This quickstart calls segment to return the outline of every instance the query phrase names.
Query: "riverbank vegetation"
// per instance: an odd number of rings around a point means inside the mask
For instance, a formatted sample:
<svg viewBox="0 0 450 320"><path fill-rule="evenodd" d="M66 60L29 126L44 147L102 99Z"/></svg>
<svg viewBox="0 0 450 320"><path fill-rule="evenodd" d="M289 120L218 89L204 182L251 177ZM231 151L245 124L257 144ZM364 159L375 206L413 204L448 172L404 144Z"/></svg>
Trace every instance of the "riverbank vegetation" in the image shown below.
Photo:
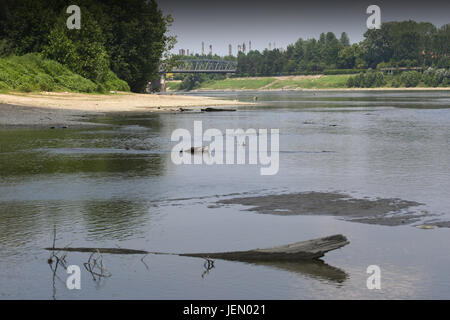
<svg viewBox="0 0 450 320"><path fill-rule="evenodd" d="M322 33L318 39L300 39L284 48L267 49L263 51L253 50L247 53L239 52L238 57L224 57L238 62L236 76L239 80L206 81L197 83L193 88L222 89L251 89L302 88L383 87L438 87L449 86L450 50L450 23L439 27L427 22L403 21L401 22L387 22L382 24L380 30L372 29L365 32L363 41L351 44L347 35L344 31L339 38L332 32ZM316 79L312 78L276 80L272 77L293 76L300 75L326 75ZM341 77L334 77L330 75L344 75ZM402 74L399 68L406 69ZM179 85L178 89L186 89Z"/></svg>
<svg viewBox="0 0 450 320"><path fill-rule="evenodd" d="M310 89L334 89L357 88L412 88L417 87L421 88L444 87L449 87L449 72L444 69L430 69L422 73L415 71L409 71L394 75L387 75L381 72L374 70L369 71L355 75L350 74L342 75L316 75L294 76L268 77L245 77L229 78L221 80L210 80L199 83L192 89L203 90L287 90ZM183 82L179 80L167 82L167 87L169 91L185 90L182 86Z"/></svg>
<svg viewBox="0 0 450 320"><path fill-rule="evenodd" d="M286 49L265 50L261 52L254 50L247 53L240 52L238 56L238 68L237 75L242 76L265 76L324 73L331 68L335 73L339 73L338 69L347 69L346 73L352 73L351 70L358 69L373 69L389 67L421 67L425 69L429 67L440 68L450 68L450 23L438 28L431 23L410 21L383 23L380 29L369 29L364 34L364 40L359 43L350 44L349 38L344 31L338 39L333 32L322 33L318 39L298 39L294 44L288 45Z"/></svg>
<svg viewBox="0 0 450 320"><path fill-rule="evenodd" d="M45 59L56 61L72 72L90 81L96 85L102 85L116 78L112 74L127 82L130 89L135 92L143 92L148 82L158 77L158 65L163 53L172 46L175 39L165 34L173 19L169 16L164 16L154 0L150 1L143 0L119 1L78 0L77 4L81 9L81 29L68 29L65 22L69 16L66 12L68 1L56 0L5 0L0 2L0 56L7 57L12 55L21 56L31 53L38 53ZM90 85L82 85L77 91L90 90ZM26 82L23 78L13 80L21 83ZM55 83L58 79L52 79Z"/></svg>
<svg viewBox="0 0 450 320"><path fill-rule="evenodd" d="M45 59L40 54L34 53L21 56L10 56L6 58L0 58L0 92L17 91L27 92L46 91L46 92L59 91L93 93L105 93L111 91L130 91L128 84L124 81L119 79L112 71L108 70L107 74L103 77L102 81L93 81L78 74L73 72L67 67L53 60Z"/></svg>
<svg viewBox="0 0 450 320"><path fill-rule="evenodd" d="M429 67L423 74L417 71L409 71L393 75L386 75L381 72L370 70L364 73L360 73L359 75L350 77L347 81L347 87L352 88L352 87L363 88L390 87L398 88L403 87L450 87L450 71L445 69L436 69Z"/></svg>
<svg viewBox="0 0 450 320"><path fill-rule="evenodd" d="M347 82L351 75L313 75L309 76L293 76L271 77L245 77L229 78L221 80L211 80L199 83L197 85L194 89L201 90L261 90L302 89L321 89L344 88L347 86ZM169 90L182 90L181 81L170 81L166 84Z"/></svg>

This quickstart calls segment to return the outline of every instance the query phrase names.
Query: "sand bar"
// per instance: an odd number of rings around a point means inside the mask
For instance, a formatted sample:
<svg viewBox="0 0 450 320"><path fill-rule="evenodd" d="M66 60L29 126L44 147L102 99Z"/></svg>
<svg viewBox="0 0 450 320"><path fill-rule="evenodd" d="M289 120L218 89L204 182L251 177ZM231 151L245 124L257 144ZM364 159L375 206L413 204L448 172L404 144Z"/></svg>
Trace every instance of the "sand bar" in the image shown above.
<svg viewBox="0 0 450 320"><path fill-rule="evenodd" d="M159 112L176 112L181 108L189 110L198 110L203 107L212 107L217 106L221 107L247 105L252 103L244 103L233 100L222 100L199 96L173 95L157 95L143 94L121 93L104 95L72 93L22 93L0 94L0 126L38 126L61 125L86 125L81 118L86 116L117 112L132 112L136 113Z"/></svg>

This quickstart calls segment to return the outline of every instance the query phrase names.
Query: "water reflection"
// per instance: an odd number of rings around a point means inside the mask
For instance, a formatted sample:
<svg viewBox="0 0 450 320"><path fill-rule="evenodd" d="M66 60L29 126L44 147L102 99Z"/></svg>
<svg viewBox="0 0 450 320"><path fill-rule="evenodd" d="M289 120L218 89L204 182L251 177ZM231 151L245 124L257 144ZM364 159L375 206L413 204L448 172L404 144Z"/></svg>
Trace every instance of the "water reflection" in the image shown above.
<svg viewBox="0 0 450 320"><path fill-rule="evenodd" d="M336 267L328 265L328 264L321 260L312 260L310 261L286 262L275 261L253 262L251 264L269 267L291 272L308 277L319 280L341 284L347 280L349 276L346 272Z"/></svg>
<svg viewBox="0 0 450 320"><path fill-rule="evenodd" d="M125 120L121 118L103 119L105 123L113 125L113 129L109 130L94 128L88 131L87 135L85 130L74 129L56 130L45 129L41 130L0 130L0 178L19 177L26 177L34 175L70 174L85 173L91 174L104 173L117 173L131 175L162 175L164 171L164 165L167 155L163 152L156 152L140 153L135 151L160 151L161 146L157 142L157 138L161 135L160 130L162 126L159 116L155 115L154 117L140 121L134 120ZM140 122L140 126L128 126L121 130L120 123L129 121ZM151 126L151 130L146 129Z"/></svg>
<svg viewBox="0 0 450 320"><path fill-rule="evenodd" d="M150 211L157 205L142 201L134 201L122 199L111 200L95 201L87 201L83 203L80 208L87 233L87 238L92 241L109 239L118 240L123 240L128 238L145 237L146 232L143 228L148 221L153 216Z"/></svg>

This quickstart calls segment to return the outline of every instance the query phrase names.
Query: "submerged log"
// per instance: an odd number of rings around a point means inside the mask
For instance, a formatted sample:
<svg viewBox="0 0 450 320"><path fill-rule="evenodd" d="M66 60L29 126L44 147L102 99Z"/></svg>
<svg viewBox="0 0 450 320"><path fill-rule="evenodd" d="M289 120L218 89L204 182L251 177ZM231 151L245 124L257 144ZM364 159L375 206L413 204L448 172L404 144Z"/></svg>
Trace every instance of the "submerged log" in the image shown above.
<svg viewBox="0 0 450 320"><path fill-rule="evenodd" d="M218 259L238 261L248 262L257 261L296 261L318 259L328 252L342 247L350 243L344 235L335 235L327 237L299 242L286 245L263 249L257 249L245 251L224 252L212 253L186 253L178 254L158 252L150 252L142 250L138 250L119 248L72 248L68 247L64 248L46 248L46 250L77 252L94 252L114 254L167 254L183 256L204 258L211 259Z"/></svg>
<svg viewBox="0 0 450 320"><path fill-rule="evenodd" d="M232 111L236 111L236 109L229 109L213 108L209 107L207 108L201 109L201 111L206 112L217 112Z"/></svg>
<svg viewBox="0 0 450 320"><path fill-rule="evenodd" d="M263 249L257 249L245 251L226 252L216 253L194 253L180 254L180 256L200 257L204 258L229 260L248 261L289 261L304 260L317 259L323 256L326 252L338 249L350 243L344 235L334 235L328 237L299 242L287 245L286 245Z"/></svg>

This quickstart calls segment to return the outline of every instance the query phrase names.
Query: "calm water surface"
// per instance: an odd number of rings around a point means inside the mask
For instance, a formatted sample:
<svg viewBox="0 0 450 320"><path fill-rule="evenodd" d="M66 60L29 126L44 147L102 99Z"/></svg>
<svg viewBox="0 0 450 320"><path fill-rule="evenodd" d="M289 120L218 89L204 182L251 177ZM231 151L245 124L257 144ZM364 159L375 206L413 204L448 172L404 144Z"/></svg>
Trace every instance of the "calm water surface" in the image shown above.
<svg viewBox="0 0 450 320"><path fill-rule="evenodd" d="M0 298L65 299L217 299L327 299L450 298L450 228L424 230L409 226L393 227L353 223L326 216L279 216L246 211L240 206L216 207L215 201L239 195L259 195L309 191L340 192L356 197L398 198L424 203L412 211L428 212L431 220L450 221L450 92L398 92L322 93L300 92L248 93L207 93L213 96L250 101L256 93L263 107L242 107L236 112L161 114L104 117L94 120L108 125L100 128L55 130L45 129L0 130ZM55 282L47 261L49 253L42 249L52 245L54 224L57 228L57 246L116 247L180 253L243 250L284 244L339 233L348 236L351 245L325 255L324 263L252 264L217 260L213 269L205 273L204 260L170 255L147 255L103 255L105 266L112 276L99 282L93 280L82 266L82 289L70 291L65 286L66 273L60 271ZM194 120L202 120L204 129L280 128L280 170L276 176L261 176L256 165L173 165L170 155L172 130L179 128L193 129ZM366 267L377 264L382 269L382 290L368 290ZM67 263L81 266L89 257L89 253L68 253Z"/></svg>

